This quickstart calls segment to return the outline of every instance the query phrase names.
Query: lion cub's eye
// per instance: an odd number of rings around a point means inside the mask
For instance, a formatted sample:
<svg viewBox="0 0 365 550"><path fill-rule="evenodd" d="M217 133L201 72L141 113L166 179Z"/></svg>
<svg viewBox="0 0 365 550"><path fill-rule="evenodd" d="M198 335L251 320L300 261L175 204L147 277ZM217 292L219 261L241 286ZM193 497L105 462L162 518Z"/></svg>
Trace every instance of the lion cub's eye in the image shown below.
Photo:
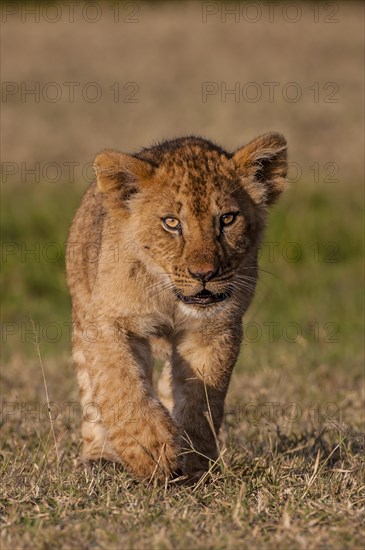
<svg viewBox="0 0 365 550"><path fill-rule="evenodd" d="M181 229L181 225L179 220L177 218L171 217L165 217L167 218L162 218L162 223L165 228L169 230L173 230L178 231Z"/></svg>
<svg viewBox="0 0 365 550"><path fill-rule="evenodd" d="M221 218L221 225L224 227L232 225L236 219L238 212L235 213L231 212L232 213L227 213L222 215Z"/></svg>

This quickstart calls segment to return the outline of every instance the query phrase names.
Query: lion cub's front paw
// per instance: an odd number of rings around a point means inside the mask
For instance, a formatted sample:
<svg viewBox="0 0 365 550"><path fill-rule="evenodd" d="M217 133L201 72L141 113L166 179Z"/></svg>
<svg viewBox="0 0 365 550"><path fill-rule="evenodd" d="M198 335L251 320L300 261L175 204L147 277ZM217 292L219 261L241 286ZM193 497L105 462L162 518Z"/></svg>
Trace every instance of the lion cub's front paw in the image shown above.
<svg viewBox="0 0 365 550"><path fill-rule="evenodd" d="M158 477L163 477L170 476L177 468L177 457L179 450L177 442L177 429L173 422L169 417L167 411L161 409L161 411L145 414L143 420L135 423L131 423L126 430L121 430L119 440L113 439L113 445L129 471L137 478Z"/></svg>
<svg viewBox="0 0 365 550"><path fill-rule="evenodd" d="M180 466L184 475L190 480L198 481L216 462L218 455L216 447L211 448L208 450L201 450L199 453L195 450L190 450L185 447L180 458Z"/></svg>

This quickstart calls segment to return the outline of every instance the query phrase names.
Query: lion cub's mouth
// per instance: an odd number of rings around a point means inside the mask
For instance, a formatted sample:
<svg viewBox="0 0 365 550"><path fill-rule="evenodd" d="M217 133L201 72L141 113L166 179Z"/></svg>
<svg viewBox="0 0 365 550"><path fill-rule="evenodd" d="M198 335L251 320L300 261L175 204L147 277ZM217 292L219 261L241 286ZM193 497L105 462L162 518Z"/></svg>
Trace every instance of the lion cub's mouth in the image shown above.
<svg viewBox="0 0 365 550"><path fill-rule="evenodd" d="M194 295L190 296L186 296L182 294L178 293L177 296L183 303L188 304L200 305L204 306L216 303L223 301L229 297L230 293L228 292L223 293L219 294L214 294L208 290L205 289Z"/></svg>

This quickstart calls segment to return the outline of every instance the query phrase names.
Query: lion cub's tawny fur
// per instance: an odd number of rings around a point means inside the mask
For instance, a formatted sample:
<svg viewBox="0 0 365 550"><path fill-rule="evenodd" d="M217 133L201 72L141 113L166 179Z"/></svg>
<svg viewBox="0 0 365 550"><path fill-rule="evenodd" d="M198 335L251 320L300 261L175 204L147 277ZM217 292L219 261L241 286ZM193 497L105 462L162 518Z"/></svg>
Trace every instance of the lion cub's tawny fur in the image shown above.
<svg viewBox="0 0 365 550"><path fill-rule="evenodd" d="M96 180L87 191L73 222L68 241L67 266L68 282L72 298L74 331L73 357L76 364L83 411L82 433L85 459L105 458L122 462L136 477L142 478L156 474L169 475L179 470L188 475L194 475L207 469L209 461L217 458L216 438L222 422L225 398L232 370L239 352L242 334L242 318L253 296L257 277L257 257L268 208L284 189L287 167L285 138L278 133L268 133L252 141L232 154L202 138L188 137L166 142L132 155L107 150L95 157ZM152 385L152 366L155 353L164 358L165 366L160 384L160 400Z"/></svg>

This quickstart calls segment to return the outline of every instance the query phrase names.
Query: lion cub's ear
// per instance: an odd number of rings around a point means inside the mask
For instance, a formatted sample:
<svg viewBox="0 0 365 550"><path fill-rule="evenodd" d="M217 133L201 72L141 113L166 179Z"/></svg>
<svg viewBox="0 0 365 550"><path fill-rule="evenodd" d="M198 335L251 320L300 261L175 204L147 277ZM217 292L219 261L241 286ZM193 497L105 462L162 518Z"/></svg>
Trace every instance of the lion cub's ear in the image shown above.
<svg viewBox="0 0 365 550"><path fill-rule="evenodd" d="M255 203L263 205L269 205L276 201L282 191L286 189L287 183L285 179L287 172L287 143L284 136L275 132L270 132L256 138L240 149L234 154L233 159L237 170L241 178L245 189L249 194Z"/></svg>
<svg viewBox="0 0 365 550"><path fill-rule="evenodd" d="M111 150L105 150L96 157L94 163L98 189L102 192L112 196L119 201L127 200L133 193L137 192L142 181L150 178L154 168L148 163L129 155Z"/></svg>

